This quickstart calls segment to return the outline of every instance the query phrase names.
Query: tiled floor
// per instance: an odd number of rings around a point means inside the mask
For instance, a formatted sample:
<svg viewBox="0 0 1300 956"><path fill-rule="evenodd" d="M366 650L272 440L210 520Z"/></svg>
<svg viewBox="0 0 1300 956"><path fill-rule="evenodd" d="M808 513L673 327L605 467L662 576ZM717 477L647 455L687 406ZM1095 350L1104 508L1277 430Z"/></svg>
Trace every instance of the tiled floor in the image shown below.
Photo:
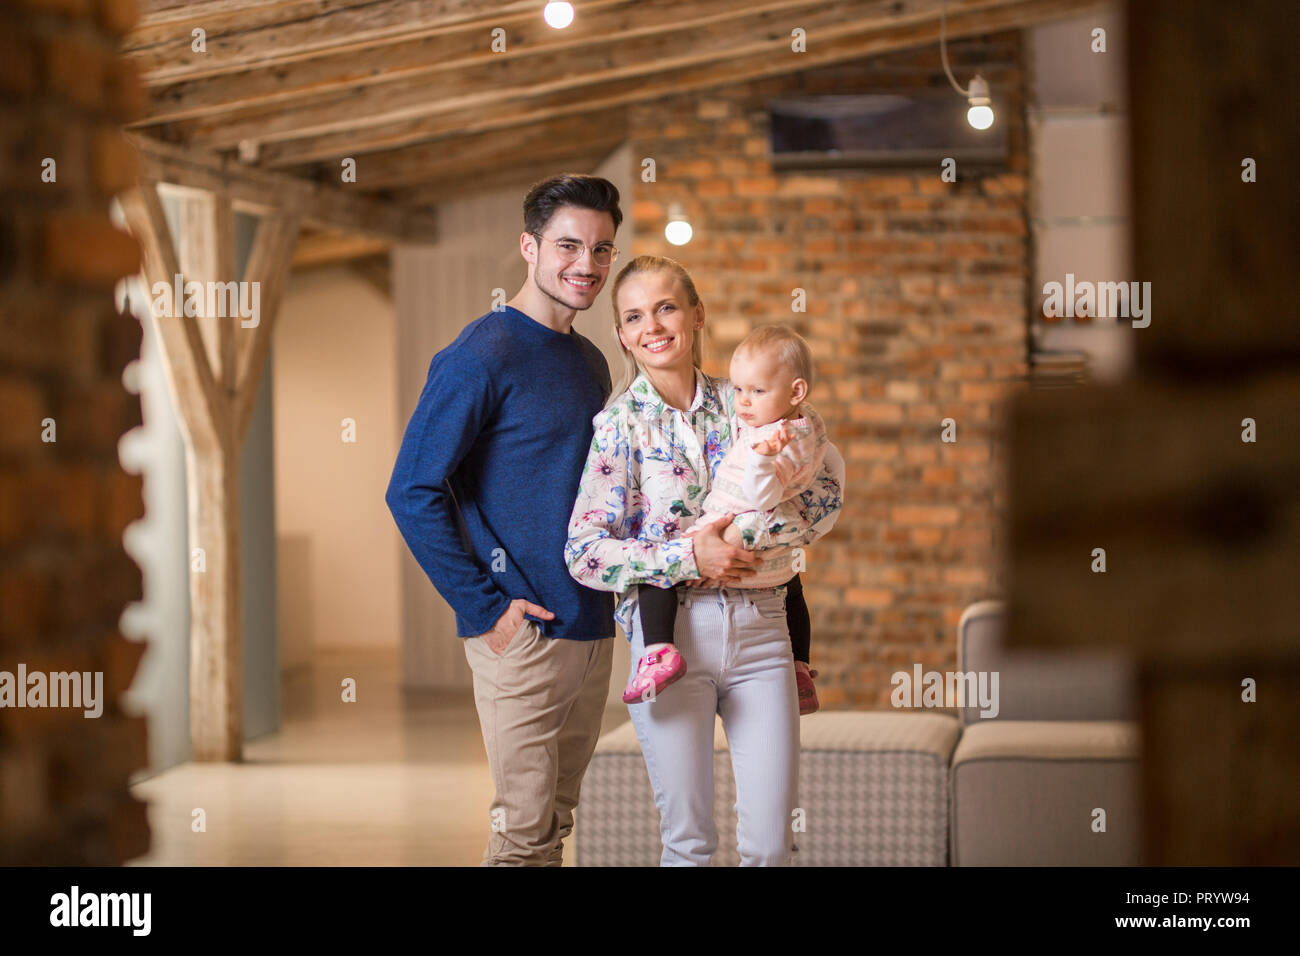
<svg viewBox="0 0 1300 956"><path fill-rule="evenodd" d="M486 841L492 786L470 692L403 692L399 685L396 652L319 654L312 672L285 680L282 731L247 743L243 764L183 764L134 785L134 794L149 802L153 849L131 865L478 865ZM342 703L339 689L345 676L357 679L357 703ZM192 832L194 808L206 811L206 832ZM628 719L623 707L606 713L605 728ZM566 847L566 865L572 865L572 847Z"/></svg>

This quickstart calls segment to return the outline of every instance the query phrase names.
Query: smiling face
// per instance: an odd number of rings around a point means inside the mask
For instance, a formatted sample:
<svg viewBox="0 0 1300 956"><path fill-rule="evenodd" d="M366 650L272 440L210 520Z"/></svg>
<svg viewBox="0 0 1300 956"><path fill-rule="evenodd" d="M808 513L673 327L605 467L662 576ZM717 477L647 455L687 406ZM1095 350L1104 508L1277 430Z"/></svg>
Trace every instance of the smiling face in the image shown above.
<svg viewBox="0 0 1300 956"><path fill-rule="evenodd" d="M644 370L675 371L694 368L693 347L696 335L704 324L704 309L702 304L691 305L686 291L673 273L665 269L638 273L625 279L617 292L618 337L621 343Z"/></svg>
<svg viewBox="0 0 1300 956"><path fill-rule="evenodd" d="M593 249L600 243L613 244L615 233L613 218L608 212L562 205L540 231L545 241L540 241L530 234L524 232L521 242L534 284L545 295L566 308L581 311L591 307L608 277L610 265L597 265L593 258ZM581 243L585 246L579 258L567 262L556 243Z"/></svg>
<svg viewBox="0 0 1300 956"><path fill-rule="evenodd" d="M774 349L760 348L753 349L739 348L733 354L730 366L730 378L735 390L735 410L738 418L751 428L766 425L786 417L796 409L807 393L807 383L774 353Z"/></svg>

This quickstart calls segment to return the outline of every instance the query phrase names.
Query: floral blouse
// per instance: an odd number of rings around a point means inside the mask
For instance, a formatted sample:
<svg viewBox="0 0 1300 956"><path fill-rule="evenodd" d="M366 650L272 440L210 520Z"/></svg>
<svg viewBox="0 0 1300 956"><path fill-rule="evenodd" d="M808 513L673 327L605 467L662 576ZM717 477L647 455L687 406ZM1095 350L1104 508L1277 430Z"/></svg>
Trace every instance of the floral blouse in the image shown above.
<svg viewBox="0 0 1300 956"><path fill-rule="evenodd" d="M628 634L638 584L652 584L663 587L700 577L691 540L681 536L701 514L712 476L730 447L737 423L734 417L734 390L728 380L712 379L696 369L696 394L688 412L667 405L644 374L639 375L625 392L593 419L594 434L569 526L565 557L571 574L581 585L622 594L614 617ZM828 449L826 461L808 491L768 512L741 512L735 520L747 549L807 545L829 531L839 513L844 472L843 458Z"/></svg>

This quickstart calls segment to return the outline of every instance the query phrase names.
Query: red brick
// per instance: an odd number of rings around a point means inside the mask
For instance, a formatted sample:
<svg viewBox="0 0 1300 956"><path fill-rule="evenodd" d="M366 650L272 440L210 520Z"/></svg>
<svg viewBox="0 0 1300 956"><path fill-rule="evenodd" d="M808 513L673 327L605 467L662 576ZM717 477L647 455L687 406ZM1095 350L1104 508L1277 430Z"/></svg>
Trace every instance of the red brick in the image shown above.
<svg viewBox="0 0 1300 956"><path fill-rule="evenodd" d="M118 128L103 127L96 131L92 144L92 165L95 188L103 195L112 196L134 184L140 173L137 153Z"/></svg>
<svg viewBox="0 0 1300 956"><path fill-rule="evenodd" d="M110 82L113 54L105 45L91 42L77 36L60 35L46 39L43 47L44 81L51 93L85 109L96 109L103 105L106 88Z"/></svg>
<svg viewBox="0 0 1300 956"><path fill-rule="evenodd" d="M958 189L958 184L943 181L938 173L931 176L924 176L918 177L917 184L918 191L922 194L928 196L950 196Z"/></svg>
<svg viewBox="0 0 1300 956"><path fill-rule="evenodd" d="M138 21L140 17L139 6L137 0L97 0L97 19L100 25L114 35L121 36L127 33Z"/></svg>
<svg viewBox="0 0 1300 956"><path fill-rule="evenodd" d="M945 506L900 506L891 510L891 521L901 525L954 525L960 520L960 511L957 507Z"/></svg>
<svg viewBox="0 0 1300 956"><path fill-rule="evenodd" d="M69 17L83 16L91 10L94 0L17 0L18 5L35 12L42 13L49 13Z"/></svg>
<svg viewBox="0 0 1300 956"><path fill-rule="evenodd" d="M963 240L945 241L939 244L939 250L942 255L955 258L981 258L990 256L990 250L988 244L983 242Z"/></svg>
<svg viewBox="0 0 1300 956"><path fill-rule="evenodd" d="M899 446L895 444L854 440L849 445L847 458L854 461L887 460L897 459L899 452Z"/></svg>
<svg viewBox="0 0 1300 956"><path fill-rule="evenodd" d="M856 588L850 588L845 590L845 601L851 604L866 607L884 607L893 603L895 596L894 592L886 589Z"/></svg>
<svg viewBox="0 0 1300 956"><path fill-rule="evenodd" d="M715 175L715 165L710 159L695 159L691 160L675 160L661 164L661 172L675 179L687 179L706 178Z"/></svg>
<svg viewBox="0 0 1300 956"><path fill-rule="evenodd" d="M136 61L122 57L113 57L106 72L106 102L115 118L123 122L128 122L142 118L148 111L149 99Z"/></svg>
<svg viewBox="0 0 1300 956"><path fill-rule="evenodd" d="M1016 383L994 382L963 382L959 393L962 401L995 401L1000 400L1009 395Z"/></svg>
<svg viewBox="0 0 1300 956"><path fill-rule="evenodd" d="M777 255L782 256L792 254L795 250L795 244L788 240L782 239L761 238L755 240L752 246L752 252L759 255Z"/></svg>
<svg viewBox="0 0 1300 956"><path fill-rule="evenodd" d="M873 176L861 181L860 189L864 194L878 196L895 196L911 194L916 190L916 179L910 176Z"/></svg>
<svg viewBox="0 0 1300 956"><path fill-rule="evenodd" d="M664 207L660 202L642 199L638 199L632 205L632 217L638 221L659 222L666 218Z"/></svg>
<svg viewBox="0 0 1300 956"><path fill-rule="evenodd" d="M946 380L961 380L982 381L988 379L989 371L985 363L979 362L941 362L940 367L940 378Z"/></svg>
<svg viewBox="0 0 1300 956"><path fill-rule="evenodd" d="M4 409L5 427L0 430L0 450L7 452L33 452L43 448L41 437L43 429L42 420L50 414L50 408L40 386L34 381L24 378L6 376L0 379L0 408Z"/></svg>
<svg viewBox="0 0 1300 956"><path fill-rule="evenodd" d="M735 191L738 196L770 196L776 194L778 182L775 177L767 176L761 176L738 179L735 183Z"/></svg>
<svg viewBox="0 0 1300 956"><path fill-rule="evenodd" d="M128 526L144 517L143 484L142 476L129 474L116 465L100 471L95 498L96 528L100 533L112 538L120 539Z"/></svg>
<svg viewBox="0 0 1300 956"><path fill-rule="evenodd" d="M1026 191L1026 177L1021 174L1008 173L996 176L985 177L981 184L984 194L990 196L1023 196Z"/></svg>
<svg viewBox="0 0 1300 956"><path fill-rule="evenodd" d="M19 42L19 33L0 29L0 90L21 94L29 94L37 90L40 84L39 68L34 48Z"/></svg>
<svg viewBox="0 0 1300 956"><path fill-rule="evenodd" d="M0 575L0 607L4 607L4 614L0 616L0 648L7 643L28 647L41 635L49 633L55 605L55 579L47 569L20 565ZM0 715L6 709L0 708Z"/></svg>
<svg viewBox="0 0 1300 956"><path fill-rule="evenodd" d="M890 423L901 423L904 417L902 407L898 404L886 402L854 402L850 408L851 420L861 422Z"/></svg>
<svg viewBox="0 0 1300 956"><path fill-rule="evenodd" d="M838 176L789 175L782 178L780 182L780 195L785 196L814 197L823 197L838 196L843 193L843 180Z"/></svg>
<svg viewBox="0 0 1300 956"><path fill-rule="evenodd" d="M702 120L713 121L723 119L731 115L732 109L732 104L724 99L699 100L695 114Z"/></svg>
<svg viewBox="0 0 1300 956"><path fill-rule="evenodd" d="M963 444L959 441L955 443L943 443L944 455L949 461L959 464L965 463L974 464L985 463L989 461L990 453L987 445L973 444Z"/></svg>
<svg viewBox="0 0 1300 956"><path fill-rule="evenodd" d="M111 288L120 278L135 274L140 268L140 251L137 242L131 235L116 228L106 214L61 211L50 214L45 220L42 238L42 260L44 273L48 278Z"/></svg>
<svg viewBox="0 0 1300 956"><path fill-rule="evenodd" d="M914 545L925 547L931 547L939 545L943 540L947 532L940 528L930 527L914 527L909 529L909 539Z"/></svg>
<svg viewBox="0 0 1300 956"><path fill-rule="evenodd" d="M61 443L89 451L93 450L115 458L119 440L126 431L141 424L139 397L127 392L121 382L112 380L101 380L87 385L69 385L57 398L55 415L58 425L58 436Z"/></svg>
<svg viewBox="0 0 1300 956"><path fill-rule="evenodd" d="M924 467L921 474L923 484L951 485L956 483L956 469L949 466L944 467Z"/></svg>

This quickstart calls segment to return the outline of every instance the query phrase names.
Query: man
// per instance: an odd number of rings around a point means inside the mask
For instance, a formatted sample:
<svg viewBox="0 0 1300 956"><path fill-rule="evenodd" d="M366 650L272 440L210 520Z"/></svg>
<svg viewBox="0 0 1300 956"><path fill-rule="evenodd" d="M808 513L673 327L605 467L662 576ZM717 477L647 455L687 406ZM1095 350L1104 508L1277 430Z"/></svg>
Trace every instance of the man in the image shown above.
<svg viewBox="0 0 1300 956"><path fill-rule="evenodd" d="M597 176L561 175L534 185L525 199L520 251L528 266L527 280L502 311L481 315L432 360L424 389L405 433L385 499L405 540L438 592L452 606L473 676L476 705L495 789L484 865L561 865L563 840L571 831L582 778L593 752L609 687L613 630L613 596L578 585L568 572L563 553L571 511L592 435L592 418L606 404L611 388L609 369L598 347L571 329L576 313L592 306L618 253L613 240L622 218L617 188ZM706 577L752 572L755 555L728 544L716 532L695 538L696 563Z"/></svg>

